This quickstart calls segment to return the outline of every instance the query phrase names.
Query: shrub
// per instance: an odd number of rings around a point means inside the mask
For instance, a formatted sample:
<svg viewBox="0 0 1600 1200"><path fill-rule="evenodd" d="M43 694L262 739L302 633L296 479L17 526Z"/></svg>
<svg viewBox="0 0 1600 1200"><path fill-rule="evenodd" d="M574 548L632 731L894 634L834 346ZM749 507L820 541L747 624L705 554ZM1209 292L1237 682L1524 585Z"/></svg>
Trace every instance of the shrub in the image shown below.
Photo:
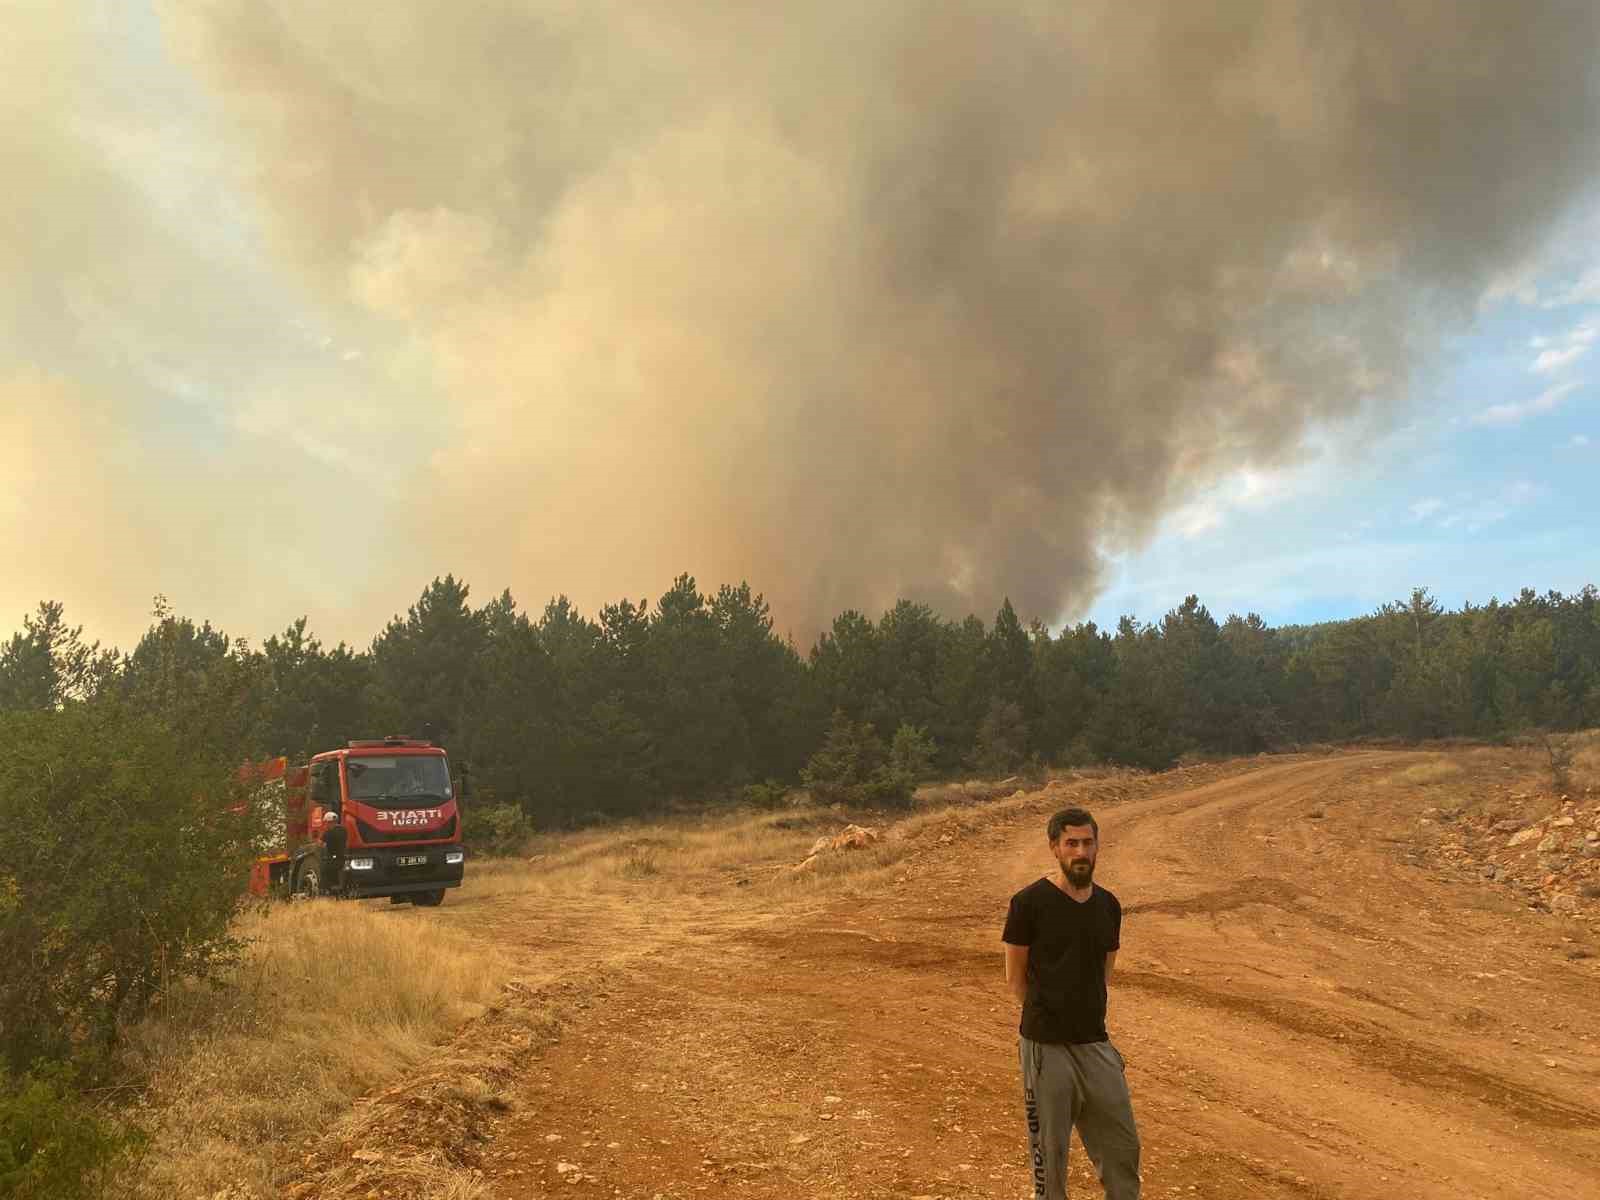
<svg viewBox="0 0 1600 1200"><path fill-rule="evenodd" d="M0 1062L19 1072L39 1058L69 1059L91 1042L109 1046L120 1017L137 1012L174 979L206 976L233 960L240 946L228 929L243 890L256 822L247 805L233 803L231 773L219 766L209 769L155 719L109 701L0 716L0 855L0 961L28 967L0 972Z"/></svg>
<svg viewBox="0 0 1600 1200"><path fill-rule="evenodd" d="M885 751L871 724L856 724L841 710L835 710L825 742L812 756L802 771L802 781L820 803L860 803L862 785L884 763Z"/></svg>
<svg viewBox="0 0 1600 1200"><path fill-rule="evenodd" d="M921 729L903 724L897 732L893 748L887 751L871 723L854 724L843 711L835 711L827 738L802 771L802 779L816 800L825 803L898 807L909 806L919 775L925 771L933 753L933 746Z"/></svg>
<svg viewBox="0 0 1600 1200"><path fill-rule="evenodd" d="M742 802L754 808L771 810L784 808L788 802L789 789L784 785L776 781L769 779L763 782L747 784L740 792Z"/></svg>
<svg viewBox="0 0 1600 1200"><path fill-rule="evenodd" d="M926 776L936 754L936 747L924 728L902 723L896 731L890 747L890 762L896 771L916 781Z"/></svg>
<svg viewBox="0 0 1600 1200"><path fill-rule="evenodd" d="M872 807L909 808L915 789L915 779L886 764L878 769L858 789L858 802Z"/></svg>
<svg viewBox="0 0 1600 1200"><path fill-rule="evenodd" d="M88 1109L76 1095L63 1068L43 1068L14 1079L0 1067L0 1195L21 1200L66 1200L103 1196L109 1176L144 1142L138 1133L113 1127Z"/></svg>
<svg viewBox="0 0 1600 1200"><path fill-rule="evenodd" d="M519 852L533 833L532 824L520 806L511 804L478 803L463 805L463 840L468 847L476 852L495 855Z"/></svg>
<svg viewBox="0 0 1600 1200"><path fill-rule="evenodd" d="M1548 758L1549 770L1554 788L1559 793L1567 793L1572 787L1572 770L1574 758L1574 748L1570 738L1545 734L1543 738L1544 747Z"/></svg>

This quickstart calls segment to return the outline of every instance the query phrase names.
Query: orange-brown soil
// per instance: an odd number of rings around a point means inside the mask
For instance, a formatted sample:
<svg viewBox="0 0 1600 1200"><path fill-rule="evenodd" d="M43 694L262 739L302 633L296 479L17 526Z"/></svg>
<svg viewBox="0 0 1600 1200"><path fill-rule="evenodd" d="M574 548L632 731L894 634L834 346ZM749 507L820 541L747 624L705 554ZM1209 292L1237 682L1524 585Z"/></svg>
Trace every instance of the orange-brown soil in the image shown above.
<svg viewBox="0 0 1600 1200"><path fill-rule="evenodd" d="M1107 1023L1126 1060L1144 1147L1146 1197L1471 1198L1600 1197L1600 904L1590 898L1575 915L1541 912L1526 895L1419 853L1418 818L1440 793L1390 783L1422 754L1374 752L1257 761L1186 787L1182 777L1119 801L1076 787L1069 798L1092 806L1103 829L1097 880L1120 896L1126 916ZM527 986L560 1011L560 1031L529 1031L486 1018L457 1041L500 1039L512 1049L479 1072L494 1076L507 1107L441 1147L476 1186L503 1200L543 1197L1020 1197L1030 1192L1016 1063L1016 1007L1003 988L999 934L1008 896L1050 868L1042 824L1062 795L1048 793L958 837L929 832L881 883L822 896L760 896L728 884L686 895L564 902L560 897L503 897L475 905L469 888L438 913L526 957ZM1072 1194L1100 1194L1080 1146L1073 1145ZM377 1172L354 1195L403 1195ZM351 1153L349 1138L308 1158ZM387 1129L378 1098L370 1127Z"/></svg>

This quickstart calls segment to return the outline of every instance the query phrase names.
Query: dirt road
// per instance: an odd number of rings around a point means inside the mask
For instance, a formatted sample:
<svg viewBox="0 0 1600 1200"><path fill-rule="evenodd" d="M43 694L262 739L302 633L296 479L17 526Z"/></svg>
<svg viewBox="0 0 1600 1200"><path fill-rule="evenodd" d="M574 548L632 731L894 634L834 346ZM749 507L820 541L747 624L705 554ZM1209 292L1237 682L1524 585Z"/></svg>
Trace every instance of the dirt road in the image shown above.
<svg viewBox="0 0 1600 1200"><path fill-rule="evenodd" d="M1528 911L1510 891L1438 877L1402 861L1418 812L1377 783L1415 756L1378 753L1276 763L1205 787L1099 808L1103 848L1097 878L1124 902L1123 948L1111 993L1109 1027L1125 1057L1143 1139L1146 1197L1423 1197L1600 1197L1600 962L1592 923ZM665 912L641 900L623 932L638 953L606 971L582 1013L532 1065L480 1161L486 1183L498 1197L1022 1197L1029 1189L1015 1060L1016 1008L1003 991L998 934L1008 896L1048 869L1040 809L946 844L930 837L883 894L813 903L774 915L711 899ZM505 912L494 928L544 965L581 963L590 944L581 914ZM1074 1195L1100 1194L1076 1143L1071 1171Z"/></svg>

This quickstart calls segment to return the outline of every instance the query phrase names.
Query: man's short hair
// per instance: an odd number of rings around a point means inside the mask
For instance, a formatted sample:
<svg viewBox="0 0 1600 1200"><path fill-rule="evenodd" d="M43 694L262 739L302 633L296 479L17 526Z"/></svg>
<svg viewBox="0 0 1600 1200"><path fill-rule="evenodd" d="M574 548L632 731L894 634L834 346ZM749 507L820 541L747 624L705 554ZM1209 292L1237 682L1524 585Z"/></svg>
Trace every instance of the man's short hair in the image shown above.
<svg viewBox="0 0 1600 1200"><path fill-rule="evenodd" d="M1098 839L1098 826L1092 815L1085 809L1073 807L1056 812L1050 819L1047 826L1047 834L1049 842L1054 843L1058 840L1064 828L1086 826L1090 827L1097 842Z"/></svg>

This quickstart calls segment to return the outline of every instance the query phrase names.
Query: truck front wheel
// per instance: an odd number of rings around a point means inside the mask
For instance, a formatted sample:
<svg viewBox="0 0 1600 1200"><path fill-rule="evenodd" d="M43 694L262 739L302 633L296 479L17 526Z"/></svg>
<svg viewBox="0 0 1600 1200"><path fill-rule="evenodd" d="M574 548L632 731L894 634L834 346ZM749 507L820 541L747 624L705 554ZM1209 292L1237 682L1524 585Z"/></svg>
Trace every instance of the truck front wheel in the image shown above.
<svg viewBox="0 0 1600 1200"><path fill-rule="evenodd" d="M307 855L300 863L296 871L293 894L308 899L314 899L324 894L323 889L322 867L319 855Z"/></svg>
<svg viewBox="0 0 1600 1200"><path fill-rule="evenodd" d="M413 893L412 901L416 906L435 907L441 905L445 896L445 889L432 890Z"/></svg>

